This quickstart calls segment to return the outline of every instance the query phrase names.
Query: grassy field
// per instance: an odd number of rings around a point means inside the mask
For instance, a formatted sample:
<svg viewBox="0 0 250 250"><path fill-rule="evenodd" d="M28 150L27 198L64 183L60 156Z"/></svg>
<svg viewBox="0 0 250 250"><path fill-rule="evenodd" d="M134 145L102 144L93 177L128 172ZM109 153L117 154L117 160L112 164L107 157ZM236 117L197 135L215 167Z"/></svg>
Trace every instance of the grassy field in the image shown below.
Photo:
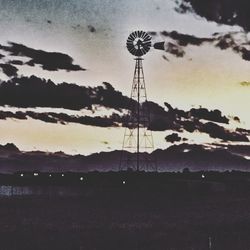
<svg viewBox="0 0 250 250"><path fill-rule="evenodd" d="M250 241L249 237L250 229L250 190L246 189L244 193L235 183L235 188L209 189L201 187L199 181L187 184L194 187L186 190L183 181L172 181L171 185L154 187L147 186L139 187L125 185L116 187L112 186L99 187L89 186L81 186L81 194L76 196L66 196L61 195L2 197L0 201L0 250L7 250L23 249L28 250L47 250L51 249L70 250L81 249L92 250L96 249L123 250L164 250L184 249L194 250L211 249L222 250L237 249L242 250L250 248Z"/></svg>
<svg viewBox="0 0 250 250"><path fill-rule="evenodd" d="M43 178L35 186L33 181L27 187L27 179L25 189L30 188L26 195L2 196L0 200L0 250L59 250L93 250L97 249L120 250L171 250L201 250L205 249L222 250L250 249L250 189L247 175L242 179L243 174L235 178L228 174L226 178L221 174L215 178L214 175L203 180L197 174L190 176L180 175L163 178L158 176L150 177L126 176L126 181L123 185L124 176L112 177L111 183L109 175L105 174L105 178L99 176L92 179L91 184L72 185L66 181L50 186L42 184Z"/></svg>

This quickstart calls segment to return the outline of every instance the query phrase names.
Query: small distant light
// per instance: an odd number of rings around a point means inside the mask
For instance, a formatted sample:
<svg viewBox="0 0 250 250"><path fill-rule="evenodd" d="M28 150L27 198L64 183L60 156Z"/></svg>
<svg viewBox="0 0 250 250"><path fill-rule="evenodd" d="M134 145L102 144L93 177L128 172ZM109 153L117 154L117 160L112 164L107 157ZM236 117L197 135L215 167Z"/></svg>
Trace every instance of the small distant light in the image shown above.
<svg viewBox="0 0 250 250"><path fill-rule="evenodd" d="M80 177L80 181L83 181L83 177Z"/></svg>
<svg viewBox="0 0 250 250"><path fill-rule="evenodd" d="M126 183L126 181L121 182L123 183L124 186Z"/></svg>
<svg viewBox="0 0 250 250"><path fill-rule="evenodd" d="M49 177L52 177L51 173L50 175L49 173Z"/></svg>
<svg viewBox="0 0 250 250"><path fill-rule="evenodd" d="M64 177L64 174L60 175L63 177Z"/></svg>
<svg viewBox="0 0 250 250"><path fill-rule="evenodd" d="M203 180L205 177L205 175L203 173L202 176Z"/></svg>
<svg viewBox="0 0 250 250"><path fill-rule="evenodd" d="M20 174L21 177L25 176L23 175L25 174Z"/></svg>
<svg viewBox="0 0 250 250"><path fill-rule="evenodd" d="M34 176L38 176L38 173L34 173Z"/></svg>

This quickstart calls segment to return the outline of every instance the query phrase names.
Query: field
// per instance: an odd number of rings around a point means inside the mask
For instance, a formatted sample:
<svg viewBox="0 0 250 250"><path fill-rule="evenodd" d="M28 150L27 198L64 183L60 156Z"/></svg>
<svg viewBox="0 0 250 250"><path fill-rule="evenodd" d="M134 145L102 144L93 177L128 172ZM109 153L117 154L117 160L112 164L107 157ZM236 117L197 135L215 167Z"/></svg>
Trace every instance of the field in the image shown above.
<svg viewBox="0 0 250 250"><path fill-rule="evenodd" d="M170 177L166 183L162 178L156 186L151 186L156 181L158 177L152 182L148 181L143 183L140 178L134 177L134 181L130 183L127 175L125 184L117 185L89 185L75 186L63 184L51 186L51 190L56 187L57 193L40 193L40 195L23 195L3 197L0 200L0 249L7 250L22 249L29 250L42 250L53 249L68 250L81 249L92 250L97 249L146 250L181 249L186 250L219 249L238 249L242 250L250 248L250 241L249 237L250 229L250 190L247 180L243 181L235 180L230 182L226 181L224 177L219 180L201 180L179 176ZM34 189L46 190L47 186L40 185ZM63 194L57 191L63 189ZM69 192L65 192L68 188Z"/></svg>

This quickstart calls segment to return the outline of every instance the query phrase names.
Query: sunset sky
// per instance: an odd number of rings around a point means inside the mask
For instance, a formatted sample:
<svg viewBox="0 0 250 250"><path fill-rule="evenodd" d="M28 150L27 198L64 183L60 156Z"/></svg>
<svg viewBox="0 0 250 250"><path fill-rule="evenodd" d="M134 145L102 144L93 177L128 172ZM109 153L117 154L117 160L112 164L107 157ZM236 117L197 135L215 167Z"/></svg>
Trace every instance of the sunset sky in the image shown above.
<svg viewBox="0 0 250 250"><path fill-rule="evenodd" d="M148 99L163 106L166 101L174 108L186 110L202 107L209 110L218 109L227 117L240 117L240 123L230 118L229 125L225 124L224 128L233 129L237 127L250 129L250 118L248 109L250 105L250 69L250 61L243 58L240 51L233 50L233 46L239 45L249 50L247 29L239 24L231 25L218 23L197 14L194 9L185 13L177 12L178 5L175 0L72 0L68 1L60 0L0 0L0 44L8 47L10 42L21 44L30 48L50 52L58 52L66 54L73 58L73 64L87 70L45 70L36 62L34 66L28 65L14 65L18 70L16 77L35 75L40 78L50 79L55 83L74 83L81 86L98 86L105 82L110 83L117 91L121 91L124 95L129 96L131 88L134 66L133 56L128 52L125 45L127 37L133 30L144 30L150 32L156 32L152 36L153 42L178 43L178 41L164 35L164 31L172 31L198 38L212 38L221 39L222 35L230 34L235 44L222 49L216 45L218 39L211 42L203 42L199 45L189 44L185 46L177 46L185 51L184 55L178 56L171 52L152 48L143 60L148 95ZM8 118L0 121L0 145L10 142L15 144L22 150L62 151L71 154L88 154L96 152L121 149L124 128L118 127L99 127L74 123L61 124L57 123L50 123L30 118L26 120ZM78 115L92 115L89 110L77 110L35 107L25 108L2 105L0 111L18 111L51 112ZM211 138L208 134L197 132L192 133L184 132L183 137L187 138L190 143L199 143L203 144L220 143L220 138ZM13 55L6 49L0 48L0 54L5 55L0 60L1 64L10 64L10 60L20 60L27 63L27 57L20 55ZM159 131L154 133L156 148L167 148L170 144L163 139L172 131ZM96 107L95 115L107 115L113 111L100 107ZM0 72L0 79L5 82L14 76L7 76L5 72Z"/></svg>

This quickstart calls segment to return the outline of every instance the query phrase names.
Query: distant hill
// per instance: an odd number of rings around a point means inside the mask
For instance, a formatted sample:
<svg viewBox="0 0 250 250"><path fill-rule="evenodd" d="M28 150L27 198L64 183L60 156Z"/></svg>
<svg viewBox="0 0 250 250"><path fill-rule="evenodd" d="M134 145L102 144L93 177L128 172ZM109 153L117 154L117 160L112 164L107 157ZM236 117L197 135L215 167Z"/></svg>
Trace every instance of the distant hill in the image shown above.
<svg viewBox="0 0 250 250"><path fill-rule="evenodd" d="M118 171L121 151L117 151L96 153L88 156L78 155L67 155L62 152L50 153L38 151L26 152L21 152L14 144L7 144L4 146L0 146L0 172L5 173L10 173L18 171L44 171L55 172L68 171L85 172L98 170L99 171ZM250 160L245 159L242 155L233 153L232 148L228 150L222 148L208 149L200 145L181 144L172 146L164 150L157 149L152 153L154 158L156 158L159 171L181 171L185 168L195 171L196 170L216 170L220 171L229 170L242 170L246 171L250 170Z"/></svg>

